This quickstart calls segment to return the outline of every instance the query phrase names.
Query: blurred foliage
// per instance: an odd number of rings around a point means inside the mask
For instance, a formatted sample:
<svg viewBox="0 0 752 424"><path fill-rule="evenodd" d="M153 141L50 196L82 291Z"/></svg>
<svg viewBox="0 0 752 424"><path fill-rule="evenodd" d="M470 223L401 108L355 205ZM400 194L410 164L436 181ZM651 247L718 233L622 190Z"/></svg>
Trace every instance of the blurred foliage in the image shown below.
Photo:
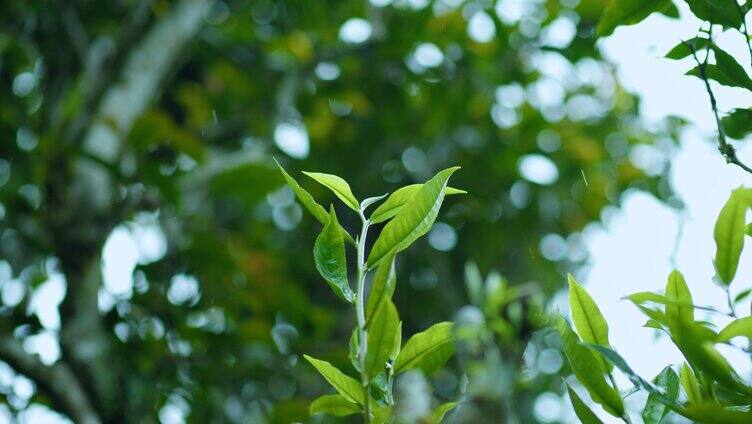
<svg viewBox="0 0 752 424"><path fill-rule="evenodd" d="M453 184L471 191L469 195L449 198L433 233L420 241L396 263L399 286L394 298L408 335L418 332L468 303L460 278L466 260L473 259L483 273L498 268L510 281L534 285L544 297L557 291L563 274L588 258L580 232L631 189L645 190L665 199L671 197L665 174L678 121L647 129L639 122L636 99L619 86L609 65L601 60L593 36L602 1L371 1L122 0L103 2L72 1L53 7L41 0L9 0L0 5L0 183L1 333L23 340L38 334L52 335L62 349L56 363L72 367L103 422L151 422L177 414L193 421L266 422L308 421L308 401L326 391L322 381L299 360L302 350L338 365L347 363L346 341L354 318L337 304L316 274L310 250L320 225L303 214L274 168L271 156L302 170L315 169L347 177L353 187L368 193L383 193L426 178L452 163L464 167ZM118 277L134 283L119 292L108 285L107 244L118 231L136 241L138 265ZM44 283L62 276L68 284L58 326L40 321L29 305ZM26 398L0 382L9 413L25 410L30 403L47 404L70 415L41 380ZM205 4L198 29L159 76L156 61L174 54L171 40L185 34L179 11ZM534 422L529 405L538 390L562 391L558 379L536 387L516 411L520 422ZM442 374L445 393L456 394L463 376L456 362ZM159 25L170 29L156 51L144 49L143 40ZM301 182L324 205L331 195L308 181ZM138 111L132 122L126 113L98 113L110 98L118 111ZM531 336L499 328L496 336L527 341ZM145 58L139 73L121 75L140 54ZM128 85L157 72L155 86ZM109 155L100 154L109 133L116 147ZM161 240L167 248L149 255ZM114 256L128 262L123 250Z"/></svg>

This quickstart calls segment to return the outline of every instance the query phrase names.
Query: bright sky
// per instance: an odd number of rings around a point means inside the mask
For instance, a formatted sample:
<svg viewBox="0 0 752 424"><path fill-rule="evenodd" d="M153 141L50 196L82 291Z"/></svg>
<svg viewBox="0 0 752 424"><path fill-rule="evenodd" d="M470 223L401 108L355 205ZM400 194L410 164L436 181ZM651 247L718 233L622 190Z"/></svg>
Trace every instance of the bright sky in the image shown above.
<svg viewBox="0 0 752 424"><path fill-rule="evenodd" d="M620 29L601 44L602 52L617 66L620 82L642 98L641 111L646 120L657 120L672 114L686 118L697 126L686 131L682 139L682 146L673 163L672 185L686 205L684 227L676 257L677 268L683 273L697 303L726 309L725 293L712 282L714 271L712 260L715 252L713 228L716 217L732 189L752 181L751 176L733 166L726 165L712 142L714 123L705 91L699 79L681 76L691 65L686 61L679 62L662 59L663 55L681 39L695 36L700 21L686 17L686 10L682 10L682 20L672 20L655 15L638 25ZM679 228L680 214L646 194L632 191L623 196L623 208L604 226L595 225L585 233L587 245L592 255L589 269L582 281L599 305L609 323L612 344L639 374L650 380L666 365L682 363L682 356L665 337L656 341L654 331L641 327L646 319L630 302L620 300L624 295L639 291L662 290L672 266L670 260ZM716 87L720 110L751 105L752 98L736 89ZM750 287L752 254L749 250L742 255L739 272L732 286L733 294ZM719 37L720 44L731 51L748 69L749 59L738 33L730 32ZM748 378L750 369L749 358L735 351L721 350L743 375ZM752 148L739 149L739 155L752 161ZM599 415L607 422L620 422L603 413ZM635 403L641 408L645 399L633 396ZM621 388L630 386L625 378L620 378ZM749 314L749 308L745 306L738 311Z"/></svg>

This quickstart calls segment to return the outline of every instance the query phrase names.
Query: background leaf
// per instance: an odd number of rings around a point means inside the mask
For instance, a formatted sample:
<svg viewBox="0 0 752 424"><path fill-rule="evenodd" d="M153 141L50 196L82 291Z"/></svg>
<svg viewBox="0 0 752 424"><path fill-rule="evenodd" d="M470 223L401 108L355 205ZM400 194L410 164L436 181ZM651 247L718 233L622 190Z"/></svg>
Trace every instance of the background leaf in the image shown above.
<svg viewBox="0 0 752 424"><path fill-rule="evenodd" d="M717 342L726 342L738 336L752 337L752 316L741 318L733 321L723 328L718 335Z"/></svg>
<svg viewBox="0 0 752 424"><path fill-rule="evenodd" d="M736 0L685 0L694 15L703 20L724 26L724 27L739 28L742 23L742 15L739 8L736 3Z"/></svg>
<svg viewBox="0 0 752 424"><path fill-rule="evenodd" d="M743 139L752 132L752 109L740 109L738 108L733 110L730 114L722 118L722 124L727 136L739 140Z"/></svg>
<svg viewBox="0 0 752 424"><path fill-rule="evenodd" d="M699 384L694 373L688 364L684 363L680 370L680 383L685 392L688 402L693 403L698 403L702 402L702 396L700 391Z"/></svg>

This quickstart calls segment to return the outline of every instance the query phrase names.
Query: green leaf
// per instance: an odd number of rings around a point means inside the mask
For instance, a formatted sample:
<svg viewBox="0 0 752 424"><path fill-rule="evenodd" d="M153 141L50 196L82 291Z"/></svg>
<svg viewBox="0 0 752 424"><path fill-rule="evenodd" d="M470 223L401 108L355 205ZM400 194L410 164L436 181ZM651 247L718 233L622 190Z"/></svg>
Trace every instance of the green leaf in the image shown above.
<svg viewBox="0 0 752 424"><path fill-rule="evenodd" d="M684 363L680 370L680 383L685 392L688 403L702 403L702 396L700 391L699 384L694 373L688 364Z"/></svg>
<svg viewBox="0 0 752 424"><path fill-rule="evenodd" d="M349 285L347 277L347 267L345 253L344 235L338 222L333 205L330 214L331 219L324 227L314 243L314 257L317 270L330 286L337 296L346 301L352 303L355 297Z"/></svg>
<svg viewBox="0 0 752 424"><path fill-rule="evenodd" d="M440 172L420 188L404 205L390 222L386 224L374 245L368 257L367 264L372 267L387 256L391 252L396 253L406 248L417 239L428 232L436 218L444 198L444 190L448 180L459 167L452 167Z"/></svg>
<svg viewBox="0 0 752 424"><path fill-rule="evenodd" d="M752 389L743 382L725 358L714 348L712 343L717 339L717 335L702 325L695 323L682 322L677 331L672 331L672 338L690 364L696 369L702 372L703 376L710 378L732 391L737 391L746 395L752 395Z"/></svg>
<svg viewBox="0 0 752 424"><path fill-rule="evenodd" d="M715 424L748 424L752 422L752 412L726 408L714 403L704 403L702 404L694 404L686 406L686 416L697 422Z"/></svg>
<svg viewBox="0 0 752 424"><path fill-rule="evenodd" d="M711 64L699 65L687 72L687 75L692 75L702 79L702 67L704 66L706 77L719 83L726 86L745 88L752 91L752 81L742 66L729 54L720 48L711 44L711 48L715 54L715 64Z"/></svg>
<svg viewBox="0 0 752 424"><path fill-rule="evenodd" d="M694 321L694 315L693 300L682 274L677 270L673 270L669 276L665 288L666 298L670 302L666 304L665 311L666 317L670 323L677 320L692 322ZM677 303L671 303L672 301Z"/></svg>
<svg viewBox="0 0 752 424"><path fill-rule="evenodd" d="M715 224L714 237L716 244L715 266L717 274L721 282L727 285L731 283L736 273L740 256L743 246L746 227L745 218L746 209L749 203L747 190L739 188L733 191L720 213Z"/></svg>
<svg viewBox="0 0 752 424"><path fill-rule="evenodd" d="M651 384L635 373L622 357L612 349L598 345L591 345L592 348L598 351L608 360L612 363L629 378L633 385L643 390L656 397L659 401L668 406L673 410L679 413L684 412L681 406L676 400L669 397L660 389Z"/></svg>
<svg viewBox="0 0 752 424"><path fill-rule="evenodd" d="M329 222L329 215L323 207L317 203L309 193L298 184L296 180L289 175L275 158L274 160L288 185L291 188L298 199L311 214L323 225L327 225ZM351 244L355 244L355 243L351 235L343 229L344 236Z"/></svg>
<svg viewBox="0 0 752 424"><path fill-rule="evenodd" d="M596 353L582 344L579 338L563 317L558 316L557 328L562 340L564 353L568 359L573 372L577 378L587 389L593 401L602 405L606 411L618 418L624 415L624 407L621 398L617 390L608 385L604 376L604 370L600 362L596 358Z"/></svg>
<svg viewBox="0 0 752 424"><path fill-rule="evenodd" d="M306 175L312 178L329 189L349 207L355 211L359 211L359 202L352 193L350 186L345 180L338 176L330 174L311 172L302 172Z"/></svg>
<svg viewBox="0 0 752 424"><path fill-rule="evenodd" d="M737 109L739 108L733 110L730 114L722 118L722 125L727 136L739 140L744 139L748 134L752 133L752 109Z"/></svg>
<svg viewBox="0 0 752 424"><path fill-rule="evenodd" d="M666 58L676 60L684 59L684 58L692 56L693 52L697 53L708 48L711 44L709 39L700 37L696 37L681 42L671 49L665 56Z"/></svg>
<svg viewBox="0 0 752 424"><path fill-rule="evenodd" d="M737 336L742 336L752 338L752 316L746 317L734 320L721 330L717 338L717 342L726 342Z"/></svg>
<svg viewBox="0 0 752 424"><path fill-rule="evenodd" d="M411 184L397 190L390 195L385 202L380 205L372 214L369 219L373 224L383 222L394 217L408 200L419 191L423 184ZM463 194L467 193L466 191L450 187L446 187L443 194L448 195Z"/></svg>
<svg viewBox="0 0 752 424"><path fill-rule="evenodd" d="M458 402L448 402L440 405L435 408L430 415L430 419L427 422L427 424L440 424L444 417L447 413L458 405Z"/></svg>
<svg viewBox="0 0 752 424"><path fill-rule="evenodd" d="M742 23L743 17L735 0L685 0L694 15L703 20L718 24L728 28L739 28Z"/></svg>
<svg viewBox="0 0 752 424"><path fill-rule="evenodd" d="M605 346L610 346L608 335L608 327L607 323L593 299L581 285L569 273L568 277L569 289L569 299L572 317L577 332L584 343L589 344L597 344ZM612 364L606 362L600 355L596 355L601 364L606 372L611 372L612 368Z"/></svg>
<svg viewBox="0 0 752 424"><path fill-rule="evenodd" d="M736 304L745 300L751 293L752 295L752 288L748 289L743 290L736 295L734 299L733 303ZM749 230L749 224L748 226L748 232Z"/></svg>
<svg viewBox="0 0 752 424"><path fill-rule="evenodd" d="M437 370L454 354L455 348L453 341L451 322L443 322L434 325L422 332L415 334L407 341L397 357L394 366L394 371L395 375L404 371L417 368L422 370L427 377Z"/></svg>
<svg viewBox="0 0 752 424"><path fill-rule="evenodd" d="M390 354L389 359L393 364L400 352L402 343L402 322L400 321L397 326L397 330L394 341L394 345Z"/></svg>
<svg viewBox="0 0 752 424"><path fill-rule="evenodd" d="M394 261L394 255L390 255L387 259L381 262L376 271L373 278L370 291L365 309L366 326L368 326L374 314L382 303L390 299L394 292L396 284L396 277Z"/></svg>
<svg viewBox="0 0 752 424"><path fill-rule="evenodd" d="M342 417L362 412L358 404L350 401L343 396L338 394L333 394L331 395L324 395L314 400L309 407L309 412L311 416L318 414L327 414L339 417Z"/></svg>
<svg viewBox="0 0 752 424"><path fill-rule="evenodd" d="M650 393L642 413L643 420L645 424L659 424L669 412L670 408L661 402L659 398ZM656 386L664 389L666 396L674 400L677 400L679 389L679 377L669 365L661 371L654 379L653 382Z"/></svg>
<svg viewBox="0 0 752 424"><path fill-rule="evenodd" d="M597 416L584 402L570 385L566 384L570 399L575 413L579 419L582 424L601 424L603 423Z"/></svg>
<svg viewBox="0 0 752 424"><path fill-rule="evenodd" d="M305 359L309 361L334 389L347 400L362 405L364 404L364 395L363 388L359 382L343 373L328 362L311 357L307 355L303 355Z"/></svg>
<svg viewBox="0 0 752 424"><path fill-rule="evenodd" d="M366 358L365 367L368 375L372 377L380 372L384 371L386 364L389 359L394 347L399 325L399 319L397 311L393 303L388 299L383 302L376 312L368 329L368 348Z"/></svg>
<svg viewBox="0 0 752 424"><path fill-rule="evenodd" d="M669 10L672 5L671 0L612 0L606 8L598 24L596 31L596 37L602 37L611 35L618 26L635 24L640 22L654 12L661 12L665 10Z"/></svg>

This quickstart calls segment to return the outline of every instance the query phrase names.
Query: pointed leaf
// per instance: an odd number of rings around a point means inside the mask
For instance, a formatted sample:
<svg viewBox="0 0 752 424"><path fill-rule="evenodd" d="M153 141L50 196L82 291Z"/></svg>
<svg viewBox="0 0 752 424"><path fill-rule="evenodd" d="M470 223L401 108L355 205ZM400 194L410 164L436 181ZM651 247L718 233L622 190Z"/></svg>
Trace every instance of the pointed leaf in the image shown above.
<svg viewBox="0 0 752 424"><path fill-rule="evenodd" d="M350 186L345 180L338 176L330 174L311 172L302 172L306 175L312 178L329 189L349 207L355 211L359 211L359 202L352 193Z"/></svg>
<svg viewBox="0 0 752 424"><path fill-rule="evenodd" d="M718 335L717 342L726 342L737 336L742 336L752 338L752 316L741 318L733 321L723 328Z"/></svg>
<svg viewBox="0 0 752 424"><path fill-rule="evenodd" d="M330 286L337 296L346 301L352 303L354 299L354 294L350 288L347 276L347 267L345 253L344 235L338 222L336 214L332 206L330 214L331 219L324 227L314 243L314 257L317 270Z"/></svg>
<svg viewBox="0 0 752 424"><path fill-rule="evenodd" d="M693 300L682 274L677 270L673 270L668 278L665 290L667 300L670 302L666 304L665 311L666 316L669 322L679 320L689 322L694 322L694 315ZM670 303L672 301L678 303Z"/></svg>
<svg viewBox="0 0 752 424"><path fill-rule="evenodd" d="M680 404L675 400L665 394L663 390L659 389L636 374L621 356L612 349L598 345L589 345L594 349L598 351L609 361L629 378L633 385L647 392L655 397L661 402L669 407L676 412L681 414L683 410Z"/></svg>
<svg viewBox="0 0 752 424"><path fill-rule="evenodd" d="M452 323L448 322L443 322L434 325L426 330L416 334L407 341L397 357L394 366L394 372L395 374L412 369L418 368L422 370L424 375L428 376L438 369L454 354L455 348L453 341L452 330Z"/></svg>
<svg viewBox="0 0 752 424"><path fill-rule="evenodd" d="M624 407L619 393L606 382L602 366L596 358L596 354L587 347L582 344L579 338L563 317L559 316L557 322L557 328L562 340L563 349L575 376L587 389L593 401L602 405L606 411L617 417L621 417L624 413Z"/></svg>
<svg viewBox="0 0 752 424"><path fill-rule="evenodd" d="M697 37L680 42L667 53L665 57L669 59L678 60L692 56L693 52L697 53L710 47L710 40L706 38Z"/></svg>
<svg viewBox="0 0 752 424"><path fill-rule="evenodd" d="M388 299L382 303L375 314L368 329L368 347L365 366L368 374L371 377L381 372L383 372L394 348L395 340L399 324L399 319L397 311L393 303Z"/></svg>
<svg viewBox="0 0 752 424"><path fill-rule="evenodd" d="M689 403L702 403L702 398L698 382L693 371L685 362L680 369L680 382Z"/></svg>
<svg viewBox="0 0 752 424"><path fill-rule="evenodd" d="M309 408L309 412L311 416L322 413L340 417L342 417L362 412L358 404L350 401L343 396L338 394L333 394L331 395L325 395L318 398L312 402Z"/></svg>
<svg viewBox="0 0 752 424"><path fill-rule="evenodd" d="M746 210L749 204L747 190L743 189L734 190L718 216L715 226L714 237L716 243L715 268L720 281L727 285L731 283L736 273L740 256L743 246L746 226L745 217Z"/></svg>
<svg viewBox="0 0 752 424"><path fill-rule="evenodd" d="M380 263L374 275L365 310L366 325L368 326L374 314L382 303L391 298L394 292L396 284L396 276L394 264L394 255L390 255L389 257Z"/></svg>
<svg viewBox="0 0 752 424"><path fill-rule="evenodd" d="M661 402L659 398L650 393L642 413L643 420L645 424L659 424L670 411L669 407ZM679 376L675 373L671 367L666 367L654 378L653 383L664 390L666 395L673 400L677 400L679 389Z"/></svg>
<svg viewBox="0 0 752 424"><path fill-rule="evenodd" d="M704 66L705 76L709 79L713 80L725 86L745 88L752 91L752 81L742 66L730 55L716 45L711 44L710 46L715 55L715 64L700 65L687 72L688 75L696 76L702 79L702 66Z"/></svg>
<svg viewBox="0 0 752 424"><path fill-rule="evenodd" d="M716 424L748 424L752 422L752 412L726 408L714 403L704 403L702 404L694 404L686 406L686 416L697 422Z"/></svg>
<svg viewBox="0 0 752 424"><path fill-rule="evenodd" d="M575 413L579 419L582 424L603 424L603 423L592 410L588 407L571 386L567 383L567 390Z"/></svg>
<svg viewBox="0 0 752 424"><path fill-rule="evenodd" d="M401 188L392 193L385 202L380 205L372 214L369 219L373 223L380 223L392 218L398 213L400 209L413 195L419 191L423 184L413 184ZM466 191L450 187L446 187L443 194L447 195L464 194L467 192Z"/></svg>
<svg viewBox="0 0 752 424"><path fill-rule="evenodd" d="M298 184L296 180L289 175L275 158L274 160L288 185L293 191L296 197L311 214L323 225L327 225L329 221L329 215L323 207L317 203L309 193ZM343 229L344 236L351 244L355 244L355 243L351 235Z"/></svg>
<svg viewBox="0 0 752 424"><path fill-rule="evenodd" d="M742 25L743 16L735 0L685 0L689 6L693 14L702 20L711 22L729 28L738 28Z"/></svg>
<svg viewBox="0 0 752 424"><path fill-rule="evenodd" d="M400 352L402 343L402 324L401 320L398 324L397 329L394 340L394 344L391 352L389 358L389 359L393 364Z"/></svg>
<svg viewBox="0 0 752 424"><path fill-rule="evenodd" d="M444 190L450 176L460 167L452 167L440 172L421 187L419 191L408 200L393 219L383 229L375 243L368 257L367 264L372 267L385 258L391 252L396 253L406 248L417 239L428 232L436 218L444 198Z"/></svg>
<svg viewBox="0 0 752 424"><path fill-rule="evenodd" d="M336 391L343 396L346 400L360 404L364 404L364 395L363 388L359 382L343 373L328 362L304 355L305 359L308 360Z"/></svg>
<svg viewBox="0 0 752 424"><path fill-rule="evenodd" d="M572 317L576 329L583 342L587 344L597 344L605 346L610 346L608 335L608 325L596 304L592 298L582 286L569 273L568 277L569 289L569 299ZM605 361L600 355L596 354L597 359L598 359L606 372L611 372L613 366Z"/></svg>
<svg viewBox="0 0 752 424"><path fill-rule="evenodd" d="M752 133L752 109L737 109L739 108L733 110L730 114L722 118L722 124L727 136L739 140L744 139L748 134Z"/></svg>
<svg viewBox="0 0 752 424"><path fill-rule="evenodd" d="M670 0L612 0L606 8L598 24L596 31L597 37L602 37L610 35L618 26L635 24L640 22L654 12L661 12L669 9L672 5Z"/></svg>

